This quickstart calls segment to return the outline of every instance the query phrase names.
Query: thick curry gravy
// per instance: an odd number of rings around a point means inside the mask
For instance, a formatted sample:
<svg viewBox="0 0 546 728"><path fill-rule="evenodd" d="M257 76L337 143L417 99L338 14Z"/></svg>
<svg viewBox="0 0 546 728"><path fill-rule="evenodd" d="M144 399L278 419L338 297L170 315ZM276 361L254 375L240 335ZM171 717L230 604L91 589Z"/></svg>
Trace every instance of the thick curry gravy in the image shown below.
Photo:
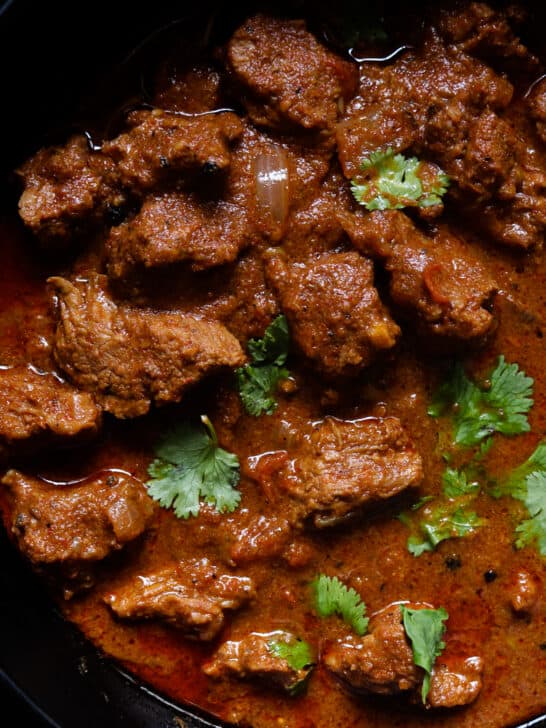
<svg viewBox="0 0 546 728"><path fill-rule="evenodd" d="M178 520L172 512L157 507L152 524L142 537L106 561L95 586L69 600L58 599L64 612L96 645L161 692L177 700L192 703L224 719L255 728L359 726L508 726L542 712L546 706L546 607L542 593L546 579L546 564L534 548L514 549L514 528L522 516L521 504L507 497L496 501L483 492L474 507L486 524L469 537L449 540L416 559L407 550L408 529L395 517L421 496L438 494L445 464L441 456L450 424L427 417L426 408L449 363L414 334L411 324L403 321L401 341L386 358L347 383L332 383L312 374L305 360L294 351L288 363L296 386L279 395L275 414L256 418L245 414L229 373L186 393L184 401L136 420L117 421L107 416L100 438L80 448L15 463L21 470L56 483L70 483L100 472L122 470L145 482L155 440L168 424L192 414L208 413L224 448L240 456L242 505L234 513L221 515L204 505L198 518ZM449 613L445 656L464 648L464 654L480 654L484 661L483 687L475 703L460 709L429 711L409 705L403 696L385 698L352 695L318 662L305 694L294 698L251 681L211 681L201 671L222 641L249 633L285 629L306 639L321 654L329 642L346 636L348 627L339 619L319 620L314 611L308 585L319 572L335 574L360 593L371 616L392 602L415 601L445 607ZM399 417L424 461L424 482L379 508L371 508L351 523L318 531L311 528L288 531L283 526L283 501L255 475L260 459L289 448L296 431L329 415L348 420L389 415ZM470 223L463 223L448 203L439 223L464 238L473 254L494 276L500 289L494 302L500 325L483 349L464 354L466 370L479 378L489 371L500 354L520 365L535 381L530 433L511 438L497 435L485 462L490 474L502 475L521 463L544 437L546 382L543 363L546 353L544 337L546 266L542 252L520 253L492 243ZM222 634L210 644L189 640L174 629L155 622L126 622L114 619L103 598L136 575L150 572L167 562L197 557L224 564L255 581L256 597L250 605L229 614ZM43 256L35 257L32 242L14 219L1 225L3 265L0 274L0 362L7 367L31 361L37 368L48 368L53 326L44 280L49 274L69 273ZM183 309L206 305L220 276L217 272L204 279L208 290L179 291L184 286L151 296L145 290L140 300L164 310L183 294ZM541 583L540 597L530 612L516 614L509 604L514 582L521 570L529 573ZM85 273L98 263L95 244L78 261L76 271ZM305 256L310 240L307 231L291 236L289 247ZM512 105L509 115L515 124L525 124L523 100ZM260 313L248 326L247 336L259 334ZM166 272L164 288L172 285L172 272ZM245 265L254 274L251 251ZM229 316L242 316L225 304Z"/></svg>

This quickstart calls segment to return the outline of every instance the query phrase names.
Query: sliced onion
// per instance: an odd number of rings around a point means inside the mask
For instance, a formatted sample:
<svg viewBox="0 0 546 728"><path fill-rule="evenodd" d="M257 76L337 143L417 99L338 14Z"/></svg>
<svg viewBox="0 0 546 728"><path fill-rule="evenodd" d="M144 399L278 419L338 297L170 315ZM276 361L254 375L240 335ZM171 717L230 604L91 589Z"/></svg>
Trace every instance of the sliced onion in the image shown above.
<svg viewBox="0 0 546 728"><path fill-rule="evenodd" d="M264 232L274 241L279 241L284 232L289 206L289 179L288 162L286 152L280 147L275 145L270 147L267 151L257 155L254 161L254 171L257 211L264 228Z"/></svg>

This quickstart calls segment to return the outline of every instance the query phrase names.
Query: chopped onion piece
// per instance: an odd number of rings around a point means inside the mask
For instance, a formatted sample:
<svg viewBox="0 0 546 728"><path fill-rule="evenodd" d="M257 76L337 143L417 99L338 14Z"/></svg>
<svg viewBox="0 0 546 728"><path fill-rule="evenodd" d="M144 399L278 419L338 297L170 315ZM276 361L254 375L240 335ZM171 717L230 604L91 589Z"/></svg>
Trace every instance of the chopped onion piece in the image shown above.
<svg viewBox="0 0 546 728"><path fill-rule="evenodd" d="M256 197L257 207L266 232L272 240L277 241L282 237L288 213L289 201L289 177L287 156L284 150L278 146L271 146L267 152L260 153L254 160L254 172L256 188Z"/></svg>

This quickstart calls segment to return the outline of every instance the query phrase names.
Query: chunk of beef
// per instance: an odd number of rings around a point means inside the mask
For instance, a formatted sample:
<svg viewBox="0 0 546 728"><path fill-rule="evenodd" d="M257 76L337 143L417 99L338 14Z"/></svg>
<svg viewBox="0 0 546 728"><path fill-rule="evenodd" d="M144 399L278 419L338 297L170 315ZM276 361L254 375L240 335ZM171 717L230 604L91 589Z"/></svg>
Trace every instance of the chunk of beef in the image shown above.
<svg viewBox="0 0 546 728"><path fill-rule="evenodd" d="M154 97L155 105L167 111L182 111L188 113L201 113L217 109L221 106L220 91L220 75L216 69L206 64L184 64L180 66L176 61L174 70L171 58L163 65L156 82L156 91Z"/></svg>
<svg viewBox="0 0 546 728"><path fill-rule="evenodd" d="M345 228L354 245L365 254L384 261L385 268L390 273L390 292L393 302L408 316L414 319L422 333L446 340L473 343L482 343L495 326L495 318L490 309L497 288L494 280L461 240L442 228L434 238L429 238L419 231L406 215L398 211L376 211L367 215L343 216Z"/></svg>
<svg viewBox="0 0 546 728"><path fill-rule="evenodd" d="M398 327L383 305L373 284L373 267L372 262L353 252L345 253L329 253L306 263L286 264L279 256L271 259L267 267L269 281L279 297L281 308L287 317L293 339L302 352L326 375L337 376L356 374L369 364L377 351L392 348L400 332Z"/></svg>
<svg viewBox="0 0 546 728"><path fill-rule="evenodd" d="M531 117L535 120L537 132L541 140L546 144L546 77L544 77L533 86L529 95L527 101Z"/></svg>
<svg viewBox="0 0 546 728"><path fill-rule="evenodd" d="M513 88L506 79L478 60L469 56L457 46L447 46L433 32L420 49L409 51L391 65L383 68L367 66L362 69L359 95L351 102L338 133L339 152L346 176L353 177L359 161L371 147L384 148L391 146L398 151L409 149L420 157L438 164L451 177L450 198L496 240L507 245L524 248L542 243L546 229L545 175L531 140L523 129L517 131L501 116L512 100Z"/></svg>
<svg viewBox="0 0 546 728"><path fill-rule="evenodd" d="M319 43L314 36L307 31L303 21L290 21L258 15L247 20L235 33L228 44L227 55L228 68L243 88L243 102L253 122L259 125L285 130L297 127L309 130L322 131L331 129L344 103L354 92L356 77L356 67L332 53Z"/></svg>
<svg viewBox="0 0 546 728"><path fill-rule="evenodd" d="M74 136L62 147L53 147L42 149L25 163L17 172L24 182L24 189L19 202L19 213L24 222L44 243L59 246L69 244L73 235L101 220L108 208L120 206L124 201L124 196L117 185L114 164L98 152L91 150L85 136Z"/></svg>
<svg viewBox="0 0 546 728"><path fill-rule="evenodd" d="M531 613L541 597L542 591L542 585L538 576L526 569L520 569L512 574L508 583L508 596L510 605L517 614L527 614Z"/></svg>
<svg viewBox="0 0 546 728"><path fill-rule="evenodd" d="M153 513L152 502L141 483L131 476L120 473L99 475L76 485L54 486L15 470L10 470L1 481L8 488L11 507L11 530L21 551L35 566L57 569L65 582L65 596L70 596L74 589L93 585L93 565L143 534Z"/></svg>
<svg viewBox="0 0 546 728"><path fill-rule="evenodd" d="M106 603L120 619L158 619L183 631L189 636L202 640L211 640L218 634L224 624L224 611L239 608L254 597L254 585L250 578L221 573L218 568L207 559L191 560L167 566L156 572L137 577L122 585L105 598Z"/></svg>
<svg viewBox="0 0 546 728"><path fill-rule="evenodd" d="M125 203L128 193L139 196L158 184L179 181L181 173L192 172L214 173L227 168L230 160L230 144L241 135L243 127L238 117L233 112L194 117L183 116L157 109L152 111L135 111L128 116L130 130L103 144L101 150L91 150L85 136L73 136L65 146L42 149L19 170L25 186L19 205L20 214L26 224L47 243L70 244L72 236L102 220L108 210L117 208Z"/></svg>
<svg viewBox="0 0 546 728"><path fill-rule="evenodd" d="M226 169L230 161L230 143L239 137L243 127L238 117L230 112L194 117L183 116L156 109L152 111L134 111L128 117L130 130L114 139L104 143L102 149L104 155L114 161L122 184L129 189L139 192L145 191L174 176L176 181L183 171L211 173Z"/></svg>
<svg viewBox="0 0 546 728"><path fill-rule="evenodd" d="M387 110L382 103L373 103L365 106L338 123L336 130L336 136L339 160L344 174L348 179L352 179L359 173L362 160L377 150L385 151L391 149L397 153L409 148L417 137L418 131L417 123L412 113L402 106L388 105Z"/></svg>
<svg viewBox="0 0 546 728"><path fill-rule="evenodd" d="M49 282L56 296L58 319L54 355L59 365L79 387L92 393L104 409L119 417L132 417L147 413L152 402L160 404L180 400L186 389L206 375L227 367L235 367L244 363L244 355L238 342L221 324L182 314L133 309L116 305L106 292L104 276L93 275L89 280L73 283L61 278L51 278Z"/></svg>
<svg viewBox="0 0 546 728"><path fill-rule="evenodd" d="M446 41L455 44L467 52L489 60L531 70L538 65L538 60L521 42L514 32L512 24L522 19L518 11L513 6L504 11L497 10L482 2L470 2L464 8L453 11L445 10L441 11L437 28Z"/></svg>
<svg viewBox="0 0 546 728"><path fill-rule="evenodd" d="M483 658L476 656L467 657L456 655L446 657L442 655L437 660L433 668L430 683L430 688L427 698L427 703L433 708L448 708L466 705L474 701L481 690L482 686Z"/></svg>
<svg viewBox="0 0 546 728"><path fill-rule="evenodd" d="M222 200L202 200L193 193L177 192L147 198L137 217L112 229L106 243L109 276L116 279L123 279L133 274L135 270L151 268L184 261L190 262L192 270L200 270L234 261L242 249L250 244L252 229L247 219L246 211L235 204Z"/></svg>
<svg viewBox="0 0 546 728"><path fill-rule="evenodd" d="M299 446L289 453L289 459L273 475L273 482L290 496L296 505L297 518L302 519L311 516L316 527L329 526L360 509L367 504L387 499L420 482L423 476L421 459L397 418L391 417L362 419L348 422L330 417L313 424L308 434L302 436Z"/></svg>
<svg viewBox="0 0 546 728"><path fill-rule="evenodd" d="M297 670L288 663L286 659L277 655L274 650L275 645L280 643L293 644L297 642L296 636L286 632L278 631L267 634L259 633L251 633L240 640L228 641L222 644L213 657L212 661L204 666L204 672L210 677L217 679L228 677L236 677L242 679L253 679L264 681L269 685L273 684L289 692L294 692L303 684L309 674L312 664L307 665Z"/></svg>
<svg viewBox="0 0 546 728"><path fill-rule="evenodd" d="M400 605L396 602L375 614L370 620L368 634L361 638L351 636L330 645L322 656L325 666L354 690L385 695L406 693L416 702L421 704L420 688L424 677L424 670L414 664L413 651L404 629ZM442 655L433 666L427 702L428 706L447 708L469 704L476 698L482 686L481 677L484 662L479 656L465 657L458 655ZM410 604L413 609L425 608L425 605Z"/></svg>
<svg viewBox="0 0 546 728"><path fill-rule="evenodd" d="M414 663L412 648L405 633L399 604L393 604L382 610L370 619L367 635L361 638L350 636L329 646L323 655L323 663L332 672L355 690L385 695L389 695L417 689L422 682L424 671ZM419 608L418 605L412 604L411 608Z"/></svg>
<svg viewBox="0 0 546 728"><path fill-rule="evenodd" d="M90 395L84 392L80 392L51 373L42 373L30 367L18 366L7 369L0 369L0 400L2 404L0 411L0 457L15 452L27 452L36 448L52 444L73 442L95 434L99 429L101 421L101 412Z"/></svg>

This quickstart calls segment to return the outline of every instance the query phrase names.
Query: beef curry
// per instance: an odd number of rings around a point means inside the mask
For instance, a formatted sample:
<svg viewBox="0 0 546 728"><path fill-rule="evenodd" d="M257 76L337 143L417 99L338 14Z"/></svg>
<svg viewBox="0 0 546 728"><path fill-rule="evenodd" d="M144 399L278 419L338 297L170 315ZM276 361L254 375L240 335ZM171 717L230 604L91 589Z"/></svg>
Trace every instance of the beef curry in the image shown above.
<svg viewBox="0 0 546 728"><path fill-rule="evenodd" d="M48 584L63 612L96 645L160 692L237 725L264 728L511 726L546 710L546 545L545 344L546 106L545 58L524 42L525 12L474 2L430 10L426 22L381 14L361 20L322 16L288 18L268 12L250 14L218 44L185 36L148 70L152 88L125 108L117 129L106 123L39 150L19 167L21 222L4 221L0 299L0 447L4 525L17 548Z"/></svg>

